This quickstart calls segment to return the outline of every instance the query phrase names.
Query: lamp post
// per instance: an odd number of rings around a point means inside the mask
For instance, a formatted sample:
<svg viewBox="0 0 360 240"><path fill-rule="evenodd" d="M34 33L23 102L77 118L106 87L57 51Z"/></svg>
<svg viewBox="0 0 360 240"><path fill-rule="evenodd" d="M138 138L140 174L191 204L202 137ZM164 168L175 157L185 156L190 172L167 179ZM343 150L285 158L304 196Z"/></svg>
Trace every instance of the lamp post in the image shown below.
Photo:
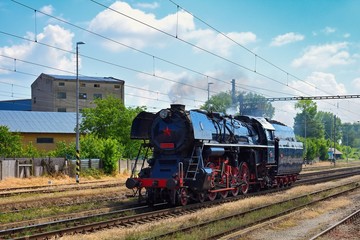
<svg viewBox="0 0 360 240"><path fill-rule="evenodd" d="M78 58L78 46L82 44L86 44L83 42L77 42L76 45L76 183L79 183L80 181L80 176L79 178L80 170L80 153L79 134L79 81Z"/></svg>
<svg viewBox="0 0 360 240"><path fill-rule="evenodd" d="M208 92L208 96L207 100L209 101L210 93L210 85L214 83L210 82L209 81L207 90Z"/></svg>

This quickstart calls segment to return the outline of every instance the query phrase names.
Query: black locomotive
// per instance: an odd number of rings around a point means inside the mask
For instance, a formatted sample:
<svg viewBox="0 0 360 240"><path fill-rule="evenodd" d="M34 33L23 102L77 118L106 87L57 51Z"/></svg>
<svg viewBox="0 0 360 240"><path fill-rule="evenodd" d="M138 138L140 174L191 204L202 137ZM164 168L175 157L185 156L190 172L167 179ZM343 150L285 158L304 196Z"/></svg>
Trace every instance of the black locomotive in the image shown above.
<svg viewBox="0 0 360 240"><path fill-rule="evenodd" d="M217 196L225 198L230 194L236 197L239 193L246 194L250 188L256 190L289 185L295 181L302 167L302 143L296 141L293 130L281 123L264 118L245 116L227 116L217 113L200 110L194 110L186 111L184 105L174 104L170 108L162 110L156 113L142 112L134 119L131 131L131 138L144 140L138 155L135 166L142 157L142 166L140 171L137 175L134 166L131 177L127 179L126 186L130 189L134 189L139 196L139 200L144 199L150 204L166 201L175 205L186 205L190 199L201 202L207 199L213 201ZM144 166L146 161L149 166ZM149 159L148 155L153 155Z"/></svg>

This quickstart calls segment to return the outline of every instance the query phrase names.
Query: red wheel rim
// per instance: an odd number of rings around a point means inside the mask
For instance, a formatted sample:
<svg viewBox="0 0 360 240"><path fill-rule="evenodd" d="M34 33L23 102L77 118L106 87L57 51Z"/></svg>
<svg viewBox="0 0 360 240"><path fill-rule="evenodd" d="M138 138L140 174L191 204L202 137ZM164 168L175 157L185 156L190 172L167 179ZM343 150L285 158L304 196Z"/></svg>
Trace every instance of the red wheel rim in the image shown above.
<svg viewBox="0 0 360 240"><path fill-rule="evenodd" d="M240 190L239 189L237 186L235 189L231 190L231 192L233 196L237 196L238 195Z"/></svg>
<svg viewBox="0 0 360 240"><path fill-rule="evenodd" d="M179 203L183 206L187 205L188 201L188 199L187 192L185 188L184 188L180 189L180 190L178 194Z"/></svg>
<svg viewBox="0 0 360 240"><path fill-rule="evenodd" d="M244 195L245 194L248 192L249 188L249 179L250 175L249 170L247 163L242 163L240 167L240 177L239 175L241 182L242 180L241 191Z"/></svg>
<svg viewBox="0 0 360 240"><path fill-rule="evenodd" d="M217 193L208 193L208 198L210 201L214 201L216 199Z"/></svg>
<svg viewBox="0 0 360 240"><path fill-rule="evenodd" d="M222 191L224 192L220 192L220 194L221 198L225 199L228 195L228 191Z"/></svg>

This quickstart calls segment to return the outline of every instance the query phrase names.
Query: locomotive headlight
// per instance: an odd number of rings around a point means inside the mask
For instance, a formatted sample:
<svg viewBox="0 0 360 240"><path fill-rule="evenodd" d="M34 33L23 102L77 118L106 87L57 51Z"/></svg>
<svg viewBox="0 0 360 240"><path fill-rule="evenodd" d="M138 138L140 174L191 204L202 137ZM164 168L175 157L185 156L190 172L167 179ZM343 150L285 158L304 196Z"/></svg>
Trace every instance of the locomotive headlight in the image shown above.
<svg viewBox="0 0 360 240"><path fill-rule="evenodd" d="M168 109L164 109L160 111L159 116L163 119L167 118L170 114L170 111Z"/></svg>

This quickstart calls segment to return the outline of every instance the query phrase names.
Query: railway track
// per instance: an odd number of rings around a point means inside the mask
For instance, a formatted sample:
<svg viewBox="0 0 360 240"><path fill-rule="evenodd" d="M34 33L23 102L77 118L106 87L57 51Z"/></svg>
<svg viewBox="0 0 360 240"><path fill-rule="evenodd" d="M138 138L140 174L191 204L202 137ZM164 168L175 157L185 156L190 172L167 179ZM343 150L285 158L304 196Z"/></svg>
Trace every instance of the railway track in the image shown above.
<svg viewBox="0 0 360 240"><path fill-rule="evenodd" d="M169 208L163 209L165 204L156 205L156 208L161 208L156 211L152 208L142 208L143 213L134 215L134 210L130 209L125 209L120 212L113 212L105 214L101 214L79 218L68 219L46 223L35 225L37 226L27 226L8 229L0 231L0 238L23 238L32 239L45 238L53 236L61 236L65 234L71 234L97 230L111 226L131 226L131 225L144 223L161 218L167 218L187 214L191 212L196 211L201 208L212 206L231 201L236 201L242 198L249 197L247 196L239 196L236 198L229 198L221 200L216 200L212 202L207 202L204 204L193 204L185 207ZM248 196L264 195L273 192L279 191L279 189L274 189L267 192L254 193ZM343 173L337 176L341 178L351 176L355 174L359 174L359 172L351 172L346 175ZM311 179L312 183L317 183L325 180ZM31 233L29 236L24 237L24 232ZM50 230L45 231L44 229L52 229L56 228L60 230ZM98 221L98 218L106 218L106 220ZM331 176L331 179L335 179L335 176ZM123 214L129 215L124 217ZM306 183L311 183L310 180ZM325 179L328 181L329 177Z"/></svg>
<svg viewBox="0 0 360 240"><path fill-rule="evenodd" d="M228 236L225 239L229 239L229 234L277 218L322 201L339 196L360 188L360 185L352 183L348 185L350 189L343 190L336 193L324 196L328 192L333 191L343 187L335 187L303 195L283 201L270 204L246 211L233 214L199 224L195 224L190 226L160 235L149 238L150 239L170 239L177 234L181 233L182 236L186 238L186 233L190 234L194 230L203 232L204 236L204 239L219 239L224 236ZM219 230L216 234L206 229L212 229L213 226L222 226L223 230ZM272 211L267 209L273 209L275 208L281 208L282 210L275 214L271 214ZM257 213L261 213L261 217L254 221L253 218ZM241 235L237 235L230 239L237 239L241 237Z"/></svg>
<svg viewBox="0 0 360 240"><path fill-rule="evenodd" d="M311 238L310 240L323 239L332 239L331 234L333 232L340 232L340 236L342 230L340 230L340 227L344 225L348 225L352 224L358 228L359 228L360 222L360 209L358 209L358 210L352 213L340 221L328 228Z"/></svg>
<svg viewBox="0 0 360 240"><path fill-rule="evenodd" d="M26 194L35 194L46 193L63 192L67 191L91 189L104 188L115 187L124 185L124 183L120 183L117 181L115 182L113 181L109 183L108 181L96 181L94 182L88 182L77 184L65 184L51 185L51 184L44 186L32 186L26 187L8 188L0 189L0 198L4 197L8 197L17 195Z"/></svg>

